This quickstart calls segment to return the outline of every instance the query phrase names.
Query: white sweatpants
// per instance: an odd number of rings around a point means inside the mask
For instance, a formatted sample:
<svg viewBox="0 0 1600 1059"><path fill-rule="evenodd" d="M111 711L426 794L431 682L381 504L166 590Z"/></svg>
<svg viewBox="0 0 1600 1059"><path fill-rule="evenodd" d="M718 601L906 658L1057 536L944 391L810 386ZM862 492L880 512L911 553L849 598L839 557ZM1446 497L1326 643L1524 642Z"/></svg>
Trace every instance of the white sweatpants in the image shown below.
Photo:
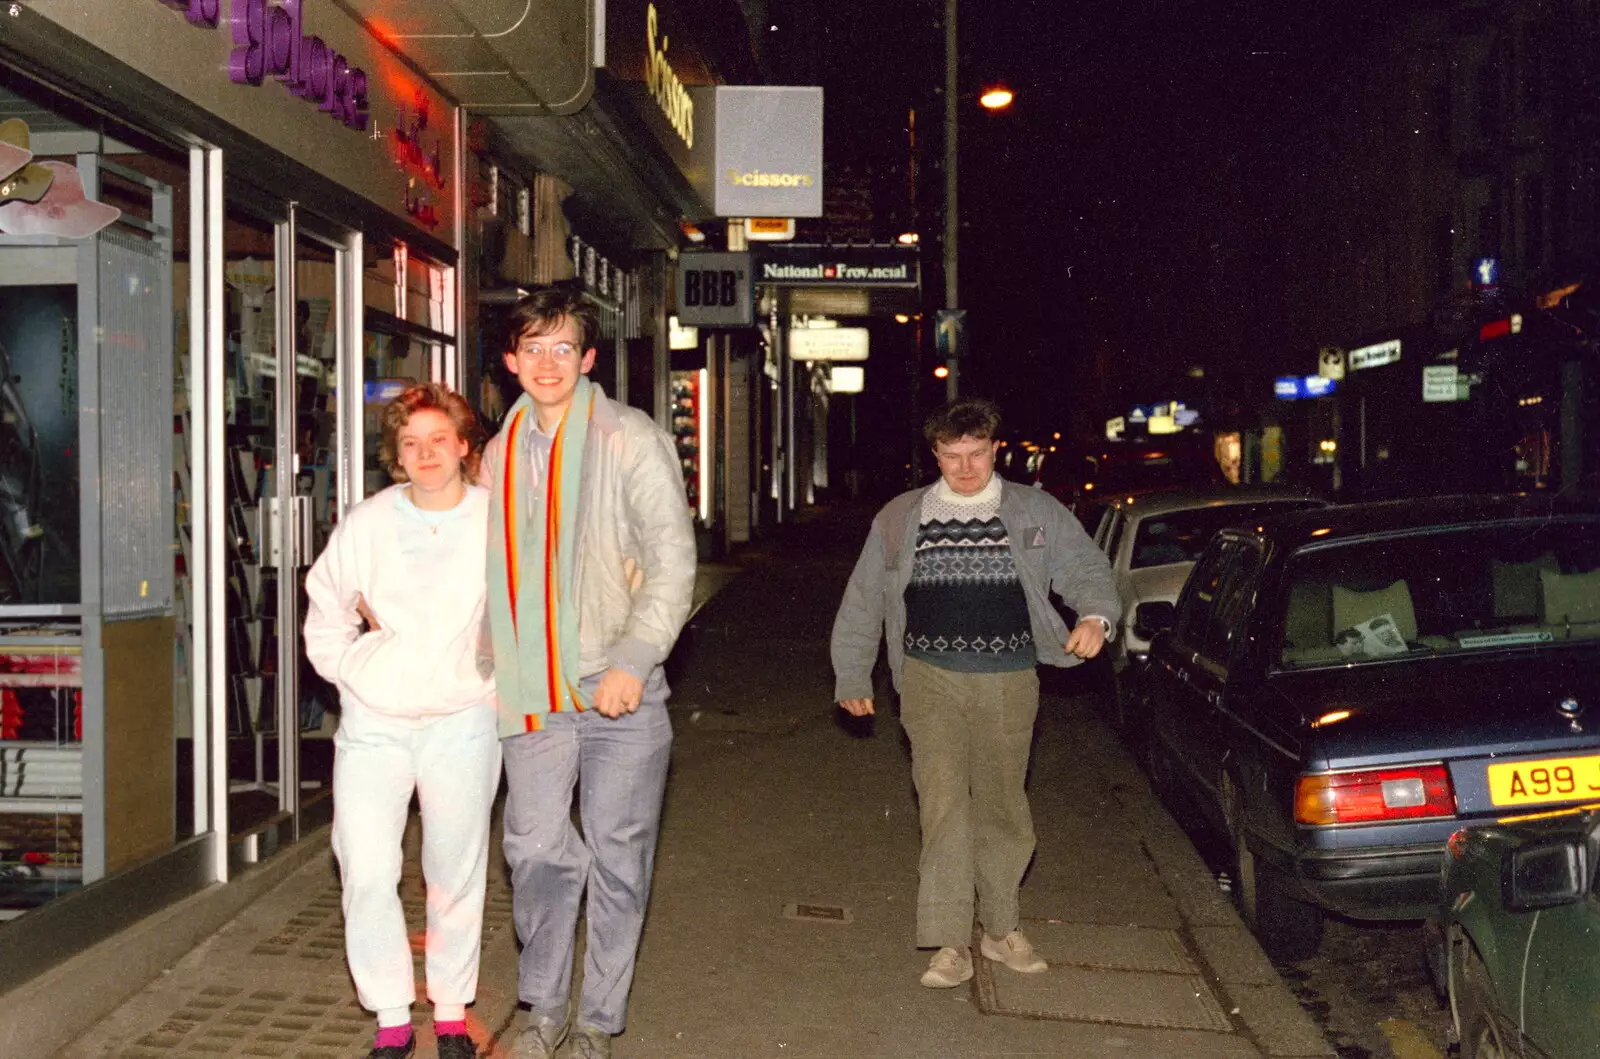
<svg viewBox="0 0 1600 1059"><path fill-rule="evenodd" d="M422 818L422 866L426 889L425 966L428 998L436 1005L465 1005L475 1000L485 899L491 806L499 784L501 757L495 706L483 703L416 728L346 703L335 738L332 847L341 869L347 959L361 1005L374 1012L409 1007L416 997L412 953L398 890L402 868L402 840L413 790L418 796Z"/></svg>

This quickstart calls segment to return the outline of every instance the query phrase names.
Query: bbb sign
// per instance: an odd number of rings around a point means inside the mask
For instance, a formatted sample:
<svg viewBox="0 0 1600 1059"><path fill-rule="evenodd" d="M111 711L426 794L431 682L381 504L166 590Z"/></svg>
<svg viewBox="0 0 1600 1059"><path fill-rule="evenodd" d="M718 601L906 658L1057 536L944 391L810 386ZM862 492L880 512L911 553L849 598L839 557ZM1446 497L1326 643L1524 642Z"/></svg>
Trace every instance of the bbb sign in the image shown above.
<svg viewBox="0 0 1600 1059"><path fill-rule="evenodd" d="M681 325L731 328L750 327L754 324L752 289L752 256L748 253L705 252L680 254L676 281L677 313Z"/></svg>

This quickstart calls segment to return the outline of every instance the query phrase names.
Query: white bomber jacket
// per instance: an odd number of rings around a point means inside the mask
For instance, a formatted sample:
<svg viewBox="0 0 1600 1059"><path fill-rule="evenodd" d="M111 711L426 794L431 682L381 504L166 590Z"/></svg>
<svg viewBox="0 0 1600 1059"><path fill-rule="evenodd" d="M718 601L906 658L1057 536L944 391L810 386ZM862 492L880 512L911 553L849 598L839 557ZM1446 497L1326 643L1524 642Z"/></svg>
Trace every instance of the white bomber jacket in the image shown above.
<svg viewBox="0 0 1600 1059"><path fill-rule="evenodd" d="M580 677L586 677L615 666L643 679L668 656L692 608L697 558L695 534L676 451L671 437L643 412L618 403L599 392L585 448L577 525L579 545L574 591L579 611ZM506 437L503 431L490 440L483 455L479 482L492 487L503 461Z"/></svg>
<svg viewBox="0 0 1600 1059"><path fill-rule="evenodd" d="M339 688L342 700L386 716L419 723L496 699L492 669L478 662L486 608L487 489L469 485L464 503L470 505L462 545L446 562L429 569L403 559L400 550L396 502L405 486L391 486L353 507L335 529L327 545L307 575L308 611L304 629L306 652L316 671ZM356 606L357 595L364 599L381 628L363 634Z"/></svg>

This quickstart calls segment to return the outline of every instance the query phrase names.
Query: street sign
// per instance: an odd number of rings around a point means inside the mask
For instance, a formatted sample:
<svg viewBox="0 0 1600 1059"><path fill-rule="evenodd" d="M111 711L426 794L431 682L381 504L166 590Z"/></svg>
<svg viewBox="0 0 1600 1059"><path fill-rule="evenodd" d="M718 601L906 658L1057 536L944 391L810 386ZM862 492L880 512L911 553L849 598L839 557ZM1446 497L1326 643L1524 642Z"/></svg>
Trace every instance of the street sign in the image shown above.
<svg viewBox="0 0 1600 1059"><path fill-rule="evenodd" d="M1343 350L1334 346L1324 346L1319 350L1318 365L1318 374L1323 377L1337 380L1344 379L1346 366L1346 356Z"/></svg>
<svg viewBox="0 0 1600 1059"><path fill-rule="evenodd" d="M1401 358L1402 342L1399 338L1350 350L1346 359L1349 370L1360 370L1398 362Z"/></svg>
<svg viewBox="0 0 1600 1059"><path fill-rule="evenodd" d="M1481 289L1488 289L1497 287L1499 283L1500 269L1500 263L1498 258L1485 256L1475 259L1473 265L1473 277L1474 285Z"/></svg>
<svg viewBox="0 0 1600 1059"><path fill-rule="evenodd" d="M946 360L963 357L966 352L966 327L967 309L942 309L937 311L935 332L937 353L940 357Z"/></svg>
<svg viewBox="0 0 1600 1059"><path fill-rule="evenodd" d="M1458 400L1458 367L1453 364L1424 366L1422 376L1422 400L1429 403L1452 402Z"/></svg>
<svg viewBox="0 0 1600 1059"><path fill-rule="evenodd" d="M868 358L870 346L870 332L865 328L792 328L788 330L789 351L790 359L797 361L863 361Z"/></svg>
<svg viewBox="0 0 1600 1059"><path fill-rule="evenodd" d="M679 256L676 285L677 315L681 325L732 328L752 327L755 323L752 293L752 257L750 253L686 252Z"/></svg>
<svg viewBox="0 0 1600 1059"><path fill-rule="evenodd" d="M864 368L859 366L835 364L830 366L830 391L836 394L859 393L864 391Z"/></svg>

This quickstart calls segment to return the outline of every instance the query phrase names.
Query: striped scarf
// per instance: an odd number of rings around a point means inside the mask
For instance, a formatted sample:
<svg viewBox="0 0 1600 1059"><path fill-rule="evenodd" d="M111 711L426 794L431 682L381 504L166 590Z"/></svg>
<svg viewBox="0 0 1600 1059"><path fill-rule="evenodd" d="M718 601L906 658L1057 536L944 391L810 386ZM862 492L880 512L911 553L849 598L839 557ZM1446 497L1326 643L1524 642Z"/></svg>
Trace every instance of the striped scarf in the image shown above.
<svg viewBox="0 0 1600 1059"><path fill-rule="evenodd" d="M595 388L581 375L572 402L557 429L543 482L531 484L526 431L538 428L531 399L524 393L513 406L501 431L506 444L497 479L491 488L487 583L502 738L540 730L548 712L581 711L589 707L580 693L578 618L573 588L577 549L576 528L584 449L594 409ZM543 518L529 518L528 488L541 490Z"/></svg>

